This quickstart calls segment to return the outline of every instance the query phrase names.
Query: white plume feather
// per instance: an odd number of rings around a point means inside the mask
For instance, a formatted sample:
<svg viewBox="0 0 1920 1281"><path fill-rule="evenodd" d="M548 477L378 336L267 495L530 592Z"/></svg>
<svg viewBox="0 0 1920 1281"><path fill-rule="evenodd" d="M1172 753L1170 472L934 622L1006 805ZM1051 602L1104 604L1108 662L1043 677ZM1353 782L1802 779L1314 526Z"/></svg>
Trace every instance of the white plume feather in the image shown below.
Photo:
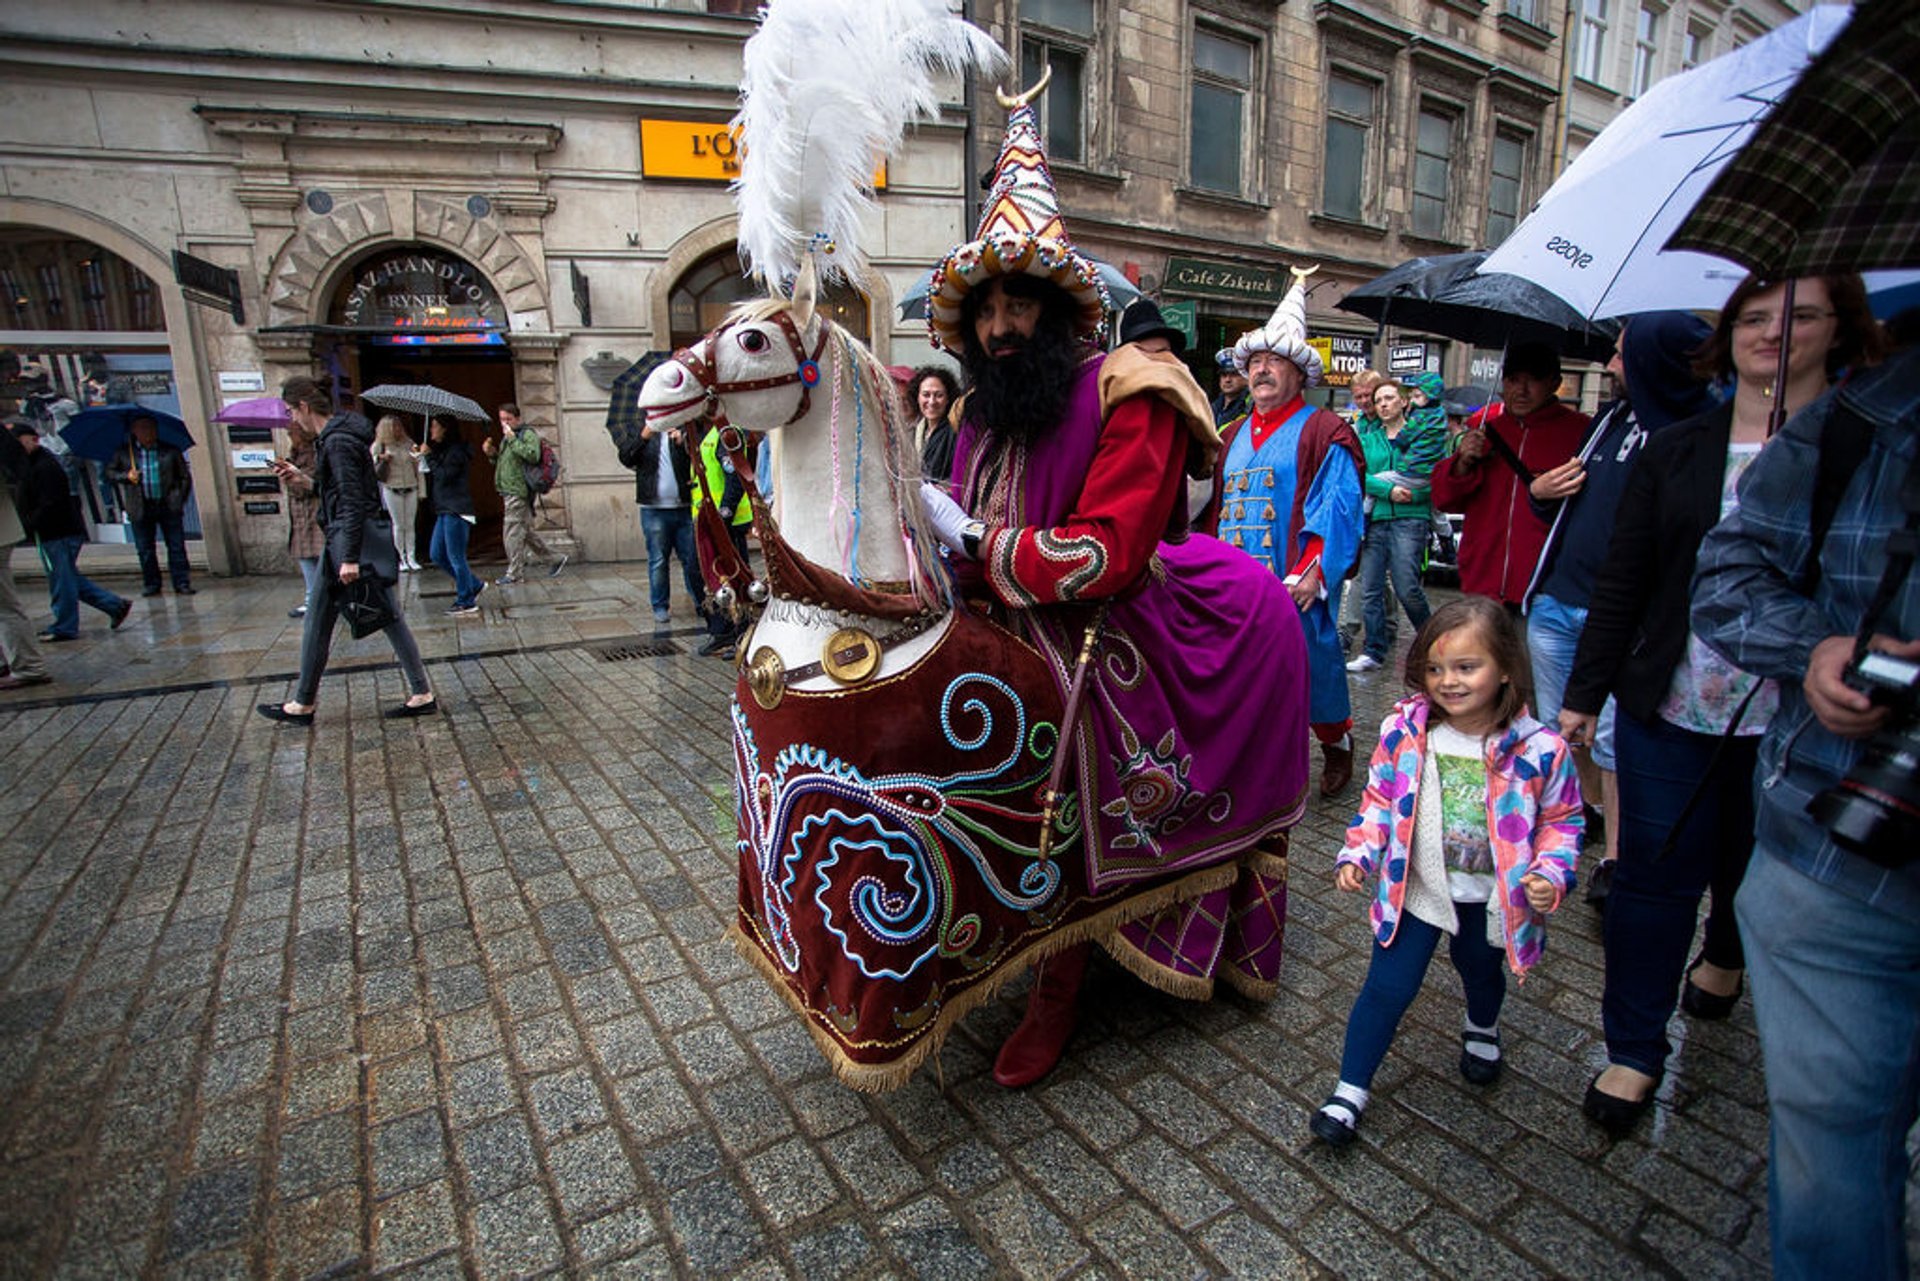
<svg viewBox="0 0 1920 1281"><path fill-rule="evenodd" d="M783 290L810 249L820 249L817 264L824 279L861 280L868 261L860 242L863 220L873 205L872 179L885 159L899 147L910 124L938 118L941 73L1001 75L1008 62L1005 52L984 32L951 12L944 0L771 0L744 52L741 110L736 117L744 152L740 177L732 184L739 213L738 243L744 264L772 290Z"/></svg>

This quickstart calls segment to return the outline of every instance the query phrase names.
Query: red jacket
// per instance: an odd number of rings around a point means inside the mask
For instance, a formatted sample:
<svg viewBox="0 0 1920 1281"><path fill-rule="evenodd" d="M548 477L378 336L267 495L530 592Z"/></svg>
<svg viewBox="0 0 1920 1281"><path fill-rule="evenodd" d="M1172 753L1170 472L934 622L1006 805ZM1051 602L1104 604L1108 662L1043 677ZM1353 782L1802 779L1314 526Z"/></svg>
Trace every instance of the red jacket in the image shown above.
<svg viewBox="0 0 1920 1281"><path fill-rule="evenodd" d="M1549 526L1535 512L1523 482L1496 450L1491 450L1476 463L1465 463L1457 454L1442 461L1432 473L1432 500L1443 510L1462 513L1465 518L1459 549L1460 580L1463 591L1490 596L1509 604L1522 604L1535 563L1545 542ZM1503 409L1491 419L1488 427L1513 448L1522 462L1537 475L1564 462L1576 453L1588 427L1589 417L1555 401L1522 420Z"/></svg>

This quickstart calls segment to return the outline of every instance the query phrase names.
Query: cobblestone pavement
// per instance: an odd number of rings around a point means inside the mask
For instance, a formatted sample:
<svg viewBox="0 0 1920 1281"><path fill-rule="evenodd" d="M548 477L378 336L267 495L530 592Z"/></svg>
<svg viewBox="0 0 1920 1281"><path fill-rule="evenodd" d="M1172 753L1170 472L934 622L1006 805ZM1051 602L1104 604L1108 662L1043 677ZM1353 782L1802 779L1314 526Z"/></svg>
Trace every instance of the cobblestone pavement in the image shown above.
<svg viewBox="0 0 1920 1281"><path fill-rule="evenodd" d="M643 568L619 565L531 588L478 632L421 628L446 716L409 723L378 719L404 690L379 641L341 645L312 733L267 725L251 707L281 696L298 637L275 622L285 603L258 582L205 581L189 625L56 647L62 683L0 712L0 1271L7 1275L528 1274L792 1276L1752 1276L1766 1271L1763 1089L1749 1010L1720 1025L1673 1025L1681 1046L1651 1125L1611 1145L1578 1116L1579 1093L1598 1062L1599 946L1593 912L1575 902L1554 923L1547 961L1507 1004L1505 1080L1478 1093L1456 1075L1460 1004L1451 969L1437 964L1378 1082L1360 1146L1338 1156L1307 1144L1306 1119L1332 1083L1345 1014L1366 965L1363 901L1333 892L1327 870L1349 808L1319 802L1298 832L1284 991L1272 1004L1177 1002L1097 966L1067 1061L1042 1087L1007 1093L986 1075L991 1052L1018 1016L1017 994L965 1021L932 1071L894 1095L868 1098L836 1085L798 1023L720 936L734 906L724 713L730 669L693 656L690 619L657 655L602 662L593 645L645 618ZM1381 672L1354 680L1363 723L1376 722L1394 682ZM164 656L172 645L225 653L229 676ZM569 613L590 620L570 639L539 628Z"/></svg>

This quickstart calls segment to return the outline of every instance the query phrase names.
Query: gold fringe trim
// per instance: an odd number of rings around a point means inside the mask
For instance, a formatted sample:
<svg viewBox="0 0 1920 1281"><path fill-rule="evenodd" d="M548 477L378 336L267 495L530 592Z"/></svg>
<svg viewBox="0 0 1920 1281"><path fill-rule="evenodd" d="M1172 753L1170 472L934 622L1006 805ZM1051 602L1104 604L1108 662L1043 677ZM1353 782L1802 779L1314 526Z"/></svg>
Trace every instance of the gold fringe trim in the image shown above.
<svg viewBox="0 0 1920 1281"><path fill-rule="evenodd" d="M945 1003L926 1031L898 1059L886 1064L864 1064L849 1057L835 1039L816 1022L816 1016L794 992L785 975L740 928L737 919L729 925L725 934L734 947L795 1010L834 1074L845 1085L862 1093L884 1093L903 1087L930 1055L937 1054L951 1028L967 1015L996 997L1005 985L1039 962L1080 943L1097 940L1117 961L1151 985L1176 996L1186 995L1167 986L1168 971L1153 975L1138 972L1117 949L1125 947L1117 938L1109 938L1120 924L1157 912L1173 903L1230 885L1238 874L1238 862L1197 870L1176 881L1126 898L1072 926L1050 931L1008 960L993 978L974 985Z"/></svg>

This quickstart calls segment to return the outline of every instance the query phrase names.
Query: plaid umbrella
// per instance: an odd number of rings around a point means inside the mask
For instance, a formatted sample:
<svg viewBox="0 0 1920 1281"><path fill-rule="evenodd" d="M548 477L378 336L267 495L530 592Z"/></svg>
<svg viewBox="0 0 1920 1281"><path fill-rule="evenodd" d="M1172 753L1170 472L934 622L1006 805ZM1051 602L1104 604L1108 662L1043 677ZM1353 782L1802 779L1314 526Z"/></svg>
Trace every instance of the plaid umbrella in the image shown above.
<svg viewBox="0 0 1920 1281"><path fill-rule="evenodd" d="M364 403L382 408L428 416L444 414L468 421L486 423L490 421L489 415L473 400L430 385L381 385L361 393L360 398Z"/></svg>
<svg viewBox="0 0 1920 1281"><path fill-rule="evenodd" d="M669 358L667 353L654 351L645 354L614 379L610 392L610 399L605 425L617 449L625 449L638 438L645 422L645 416L638 403L638 396L647 377Z"/></svg>
<svg viewBox="0 0 1920 1281"><path fill-rule="evenodd" d="M1718 254L1772 278L1891 268L1920 268L1920 8L1910 0L1863 0L1846 27L1811 65L1703 196L1667 246Z"/></svg>

